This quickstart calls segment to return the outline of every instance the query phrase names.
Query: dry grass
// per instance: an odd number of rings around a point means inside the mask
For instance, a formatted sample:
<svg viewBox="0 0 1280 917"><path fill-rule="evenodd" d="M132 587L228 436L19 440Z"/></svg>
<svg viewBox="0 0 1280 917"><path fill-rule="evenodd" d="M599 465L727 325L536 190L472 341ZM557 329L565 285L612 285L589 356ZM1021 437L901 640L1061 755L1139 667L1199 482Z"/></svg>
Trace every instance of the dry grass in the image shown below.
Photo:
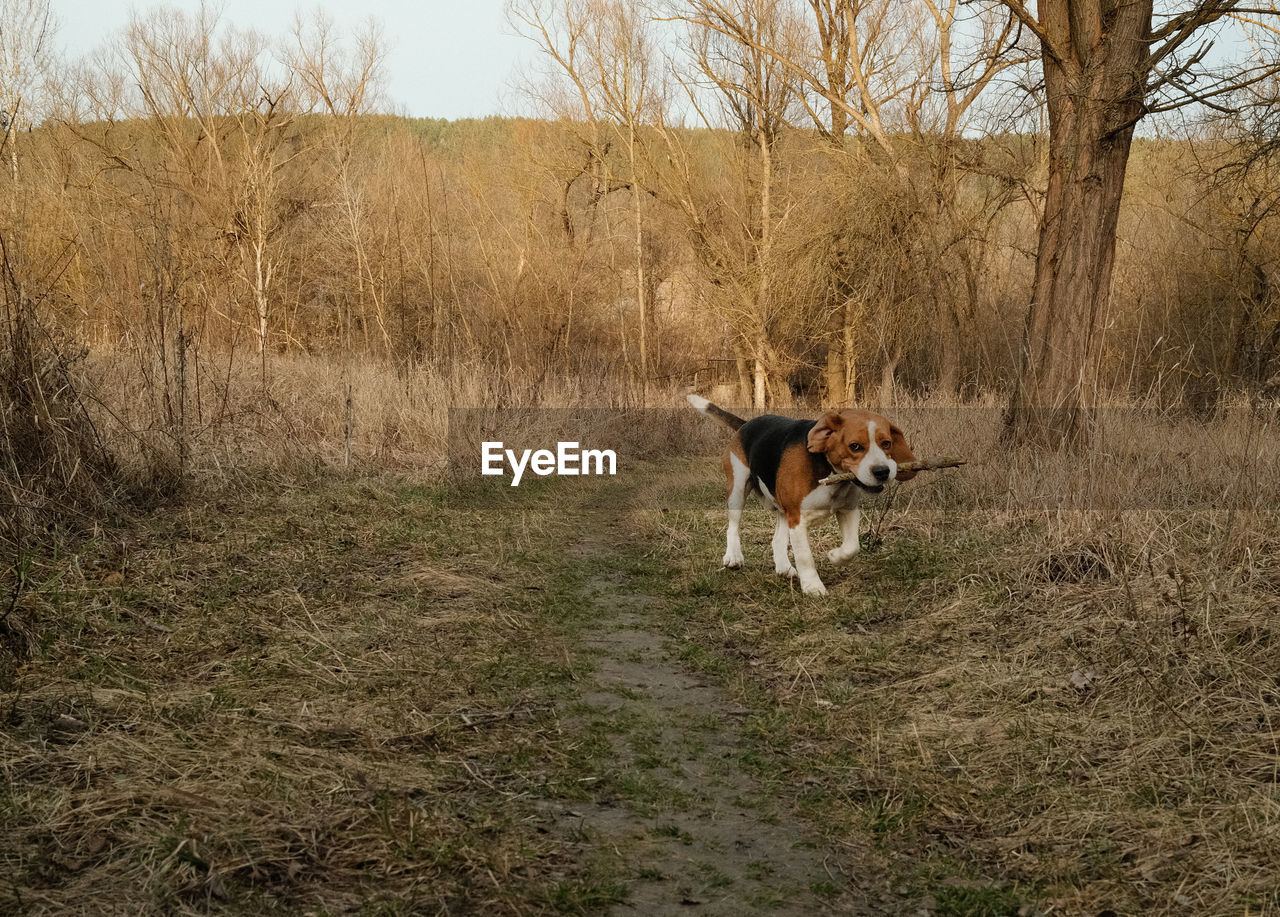
<svg viewBox="0 0 1280 917"><path fill-rule="evenodd" d="M84 352L39 321L28 304L5 301L0 319L0 559L9 554L9 547L39 531L71 503L82 514L93 511L109 497L116 464L84 404Z"/></svg>
<svg viewBox="0 0 1280 917"><path fill-rule="evenodd" d="M326 356L269 356L265 374L253 355L190 360L184 412L177 411L179 387L175 379L163 384L163 368L135 355L106 353L95 356L92 369L99 423L129 463L176 462L180 440L192 460L193 470L203 475L233 474L241 468L340 466L347 464L348 401L351 397L350 456L355 467L412 470L430 475L444 471L450 409L516 404L544 408L610 404L599 393L613 392L612 399L629 397L612 379L551 380L476 363L443 371L430 366L399 367L386 361L354 356L348 361Z"/></svg>
<svg viewBox="0 0 1280 917"><path fill-rule="evenodd" d="M907 484L889 512L873 512L863 554L841 573L819 564L832 595L823 601L804 598L768 574L769 519L758 511L744 534L749 569L745 577L715 572L722 543L721 513L667 513L650 522L663 536L662 564L682 570L671 587L674 631L749 683L764 686L782 724L761 738L781 756L805 805L840 839L869 829L896 863L903 882L935 896L942 913L1012 913L1029 900L1058 913L1259 914L1280 912L1280 706L1279 673L1280 508L1276 428L1238 411L1207 427L1161 417L1129 418L1090 459L1001 452L993 440L999 425L971 412L897 411L926 453L979 457L964 470ZM657 502L720 502L711 463L664 485ZM819 547L834 547L836 532L826 532ZM1208 460L1192 444L1212 442Z"/></svg>
<svg viewBox="0 0 1280 917"><path fill-rule="evenodd" d="M533 616L549 583L543 552L560 537L546 519L464 517L439 508L438 492L376 482L323 483L313 479L194 502L122 534L128 541L87 545L63 576L26 598L40 615L58 621L42 654L8 681L0 713L0 910L28 913L378 912L574 910L615 894L585 860L572 860L538 828L520 802L531 786L550 781L565 756L554 703L569 683L564 648ZM494 555L521 558L504 573L493 568Z"/></svg>
<svg viewBox="0 0 1280 917"><path fill-rule="evenodd" d="M2 867L23 910L199 911L383 907L588 908L613 899L603 878L521 822L512 803L545 774L537 762L570 755L548 702L565 678L564 649L533 624L525 586L546 586L550 564L568 565L546 515L444 513L437 494L334 481L314 469L343 463L346 381L331 361L273 360L265 388L252 366L203 375L177 428L142 378L114 362L89 367L105 397L96 418L128 467L171 463L180 436L202 489L140 527L110 528L62 561L37 563L17 606L38 657L8 680L3 709ZM718 573L721 493L713 459L659 468L643 506L678 510L648 517L654 538L633 563L652 574L691 660L714 667L758 706L755 737L834 844L876 837L898 880L935 899L940 913L1012 913L1028 899L1059 913L1277 914L1280 835L1277 597L1280 590L1280 444L1269 418L1236 406L1210 425L1144 411L1108 414L1099 444L1087 458L1002 450L996 406L892 408L922 455L955 454L971 460L963 470L917 479L871 520L866 552L841 574L822 568L833 595L810 601L766 573L770 522L759 512L747 524L748 574ZM352 366L356 464L444 468L449 404L493 405L527 396L546 407L575 408L595 397L591 384L496 383L480 372L449 376ZM590 432L634 447L711 454L721 429L686 410L597 418ZM502 416L512 439L547 433L548 414L533 409ZM264 466L287 471L254 485Z"/></svg>
<svg viewBox="0 0 1280 917"><path fill-rule="evenodd" d="M129 516L173 501L183 489L252 488L263 475L310 475L328 467L354 471L411 469L428 476L442 476L447 460L449 405L490 405L514 400L554 407L582 403L603 387L599 380L555 381L467 369L445 374L429 368L401 369L382 361L345 363L320 357L269 357L266 369L243 354L206 358L193 350L181 368L171 353L166 363L135 352L103 352L93 355L36 321L33 310L11 306L0 329L0 673L39 647L47 629L60 623L36 620L24 598L50 572L37 569L46 558L73 551L103 526L129 525Z"/></svg>

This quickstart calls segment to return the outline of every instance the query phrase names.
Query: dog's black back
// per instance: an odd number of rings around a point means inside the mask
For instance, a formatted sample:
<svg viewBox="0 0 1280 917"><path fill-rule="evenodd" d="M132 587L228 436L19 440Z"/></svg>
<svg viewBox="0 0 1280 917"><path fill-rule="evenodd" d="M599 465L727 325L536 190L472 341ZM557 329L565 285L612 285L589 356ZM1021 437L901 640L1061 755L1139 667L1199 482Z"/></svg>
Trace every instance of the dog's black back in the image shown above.
<svg viewBox="0 0 1280 917"><path fill-rule="evenodd" d="M737 431L747 458L749 472L772 494L776 494L776 480L781 459L787 448L798 443L807 450L807 439L817 420L798 420L777 415L765 414L748 421ZM826 463L825 456L811 454L812 459Z"/></svg>

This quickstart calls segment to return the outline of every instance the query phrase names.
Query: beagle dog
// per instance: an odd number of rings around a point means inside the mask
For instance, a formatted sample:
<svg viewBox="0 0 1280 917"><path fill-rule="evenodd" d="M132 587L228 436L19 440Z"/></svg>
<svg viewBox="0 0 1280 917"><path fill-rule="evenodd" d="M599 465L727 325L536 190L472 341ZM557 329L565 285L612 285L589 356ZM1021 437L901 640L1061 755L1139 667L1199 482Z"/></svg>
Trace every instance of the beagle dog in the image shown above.
<svg viewBox="0 0 1280 917"><path fill-rule="evenodd" d="M754 489L774 508L777 518L772 545L776 573L798 577L804 594L825 595L826 590L818 575L808 537L809 526L835 514L840 526L844 543L826 554L832 563L844 562L859 551L860 502L864 492L880 493L888 480L909 480L917 472L899 471L898 464L915 460L901 430L884 416L865 410L848 409L827 412L818 420L798 420L766 414L747 421L692 393L686 397L695 409L726 424L735 431L723 458L728 490L727 548L722 565L735 570L743 564L739 527L746 496ZM856 473L856 480L824 485L820 480L836 472ZM788 558L788 543L794 558L794 567Z"/></svg>

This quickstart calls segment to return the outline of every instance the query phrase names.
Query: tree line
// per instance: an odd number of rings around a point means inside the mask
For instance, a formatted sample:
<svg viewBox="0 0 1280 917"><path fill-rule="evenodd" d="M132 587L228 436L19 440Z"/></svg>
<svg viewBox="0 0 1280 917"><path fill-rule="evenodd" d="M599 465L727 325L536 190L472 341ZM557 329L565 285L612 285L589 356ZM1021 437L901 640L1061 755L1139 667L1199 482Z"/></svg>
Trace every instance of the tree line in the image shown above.
<svg viewBox="0 0 1280 917"><path fill-rule="evenodd" d="M380 85L386 43L376 27L347 37L322 16L303 18L283 37L241 29L212 12L144 11L86 60L52 58L47 1L8 4L3 54L5 302L11 335L24 314L140 368L162 424L192 423L190 391L238 360L266 380L276 356L301 353L414 368L520 376L536 400L539 384L566 376L607 382L609 397L639 404L689 382L718 384L741 404L886 402L903 390L952 398L1004 392L1014 429L1052 442L1078 435L1105 392L1207 405L1234 388L1264 398L1280 372L1280 314L1275 293L1275 42L1268 10L1208 0L1156 12L1150 3L1043 0L1034 13L1017 0L680 0L654 6L629 0L512 0L508 17L537 53L520 82L520 116L454 124L391 116ZM1231 26L1243 40L1210 48L1205 29Z"/></svg>

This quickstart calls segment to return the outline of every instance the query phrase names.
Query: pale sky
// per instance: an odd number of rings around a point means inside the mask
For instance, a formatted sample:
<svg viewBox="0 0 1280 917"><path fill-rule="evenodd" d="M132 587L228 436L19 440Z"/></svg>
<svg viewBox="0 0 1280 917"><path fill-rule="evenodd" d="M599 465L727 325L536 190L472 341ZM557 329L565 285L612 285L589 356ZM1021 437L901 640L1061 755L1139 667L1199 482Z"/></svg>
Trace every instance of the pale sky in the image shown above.
<svg viewBox="0 0 1280 917"><path fill-rule="evenodd" d="M509 85L516 60L533 56L533 45L514 35L503 14L503 0L365 0L355 3L338 0L223 0L223 19L241 29L253 27L274 39L286 37L297 10L308 13L320 7L328 13L346 36L352 33L371 15L381 23L390 49L384 68L386 90L396 110L412 116L455 118L511 113L520 106ZM57 43L72 57L90 51L109 34L127 25L132 8L144 11L155 6L169 6L192 12L199 9L200 0L171 0L166 4L109 0L51 0L58 23Z"/></svg>

